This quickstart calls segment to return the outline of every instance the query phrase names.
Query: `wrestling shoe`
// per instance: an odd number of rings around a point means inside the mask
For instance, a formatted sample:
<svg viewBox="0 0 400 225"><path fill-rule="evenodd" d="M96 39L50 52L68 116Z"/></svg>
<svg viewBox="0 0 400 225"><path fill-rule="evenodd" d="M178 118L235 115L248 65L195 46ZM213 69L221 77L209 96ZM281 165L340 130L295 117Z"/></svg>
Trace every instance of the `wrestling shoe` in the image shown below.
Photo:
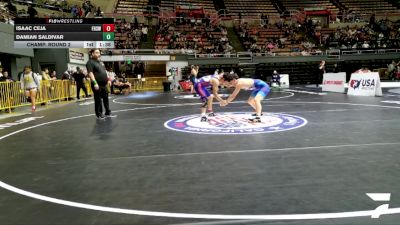
<svg viewBox="0 0 400 225"><path fill-rule="evenodd" d="M211 112L207 115L210 117L214 117L215 115L215 113L213 112Z"/></svg>
<svg viewBox="0 0 400 225"><path fill-rule="evenodd" d="M260 123L261 121L260 117L256 117L248 119L250 123L251 122L256 123Z"/></svg>
<svg viewBox="0 0 400 225"><path fill-rule="evenodd" d="M106 113L105 118L113 118L117 117L117 115L111 114L107 114Z"/></svg>
<svg viewBox="0 0 400 225"><path fill-rule="evenodd" d="M202 116L201 118L201 122L207 122L207 120L208 120L206 116Z"/></svg>
<svg viewBox="0 0 400 225"><path fill-rule="evenodd" d="M97 120L104 120L105 118L105 116L103 115L99 115L98 117L97 115Z"/></svg>
<svg viewBox="0 0 400 225"><path fill-rule="evenodd" d="M257 114L253 113L255 114L251 114L252 117L257 117ZM260 115L263 116L263 113Z"/></svg>

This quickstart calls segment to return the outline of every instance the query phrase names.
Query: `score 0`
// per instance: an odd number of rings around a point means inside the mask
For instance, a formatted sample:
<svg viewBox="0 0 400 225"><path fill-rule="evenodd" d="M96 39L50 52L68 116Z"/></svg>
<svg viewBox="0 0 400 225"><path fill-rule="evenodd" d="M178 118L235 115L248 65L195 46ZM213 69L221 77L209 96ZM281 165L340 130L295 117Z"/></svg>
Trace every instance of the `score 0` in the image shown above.
<svg viewBox="0 0 400 225"><path fill-rule="evenodd" d="M115 28L115 25L113 24L103 24L103 32L114 32Z"/></svg>
<svg viewBox="0 0 400 225"><path fill-rule="evenodd" d="M114 41L114 37L115 25L113 24L103 24L103 41Z"/></svg>

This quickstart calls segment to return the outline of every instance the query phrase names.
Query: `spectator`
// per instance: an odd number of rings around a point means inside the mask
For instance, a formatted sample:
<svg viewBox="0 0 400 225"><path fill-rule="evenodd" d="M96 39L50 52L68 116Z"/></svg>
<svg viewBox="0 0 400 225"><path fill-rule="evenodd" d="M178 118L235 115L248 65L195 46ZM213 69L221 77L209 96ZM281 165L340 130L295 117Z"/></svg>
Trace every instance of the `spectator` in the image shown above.
<svg viewBox="0 0 400 225"><path fill-rule="evenodd" d="M319 85L323 76L323 75L325 72L325 61L323 61L325 60L321 61L316 72L316 87L319 87Z"/></svg>
<svg viewBox="0 0 400 225"><path fill-rule="evenodd" d="M96 17L102 17L102 12L99 6L95 14Z"/></svg>
<svg viewBox="0 0 400 225"><path fill-rule="evenodd" d="M31 5L29 5L28 8L27 12L29 16L29 18L35 18L38 14L38 13L35 8Z"/></svg>
<svg viewBox="0 0 400 225"><path fill-rule="evenodd" d="M142 30L143 40L143 41L147 42L148 29L147 26L143 26L141 32Z"/></svg>
<svg viewBox="0 0 400 225"><path fill-rule="evenodd" d="M3 74L2 78L1 76L0 78L0 82L16 82L11 78L13 77L9 76L8 71L4 71Z"/></svg>
<svg viewBox="0 0 400 225"><path fill-rule="evenodd" d="M65 80L73 80L72 73L73 75L73 71L71 70L66 70L63 74L62 78L60 79Z"/></svg>
<svg viewBox="0 0 400 225"><path fill-rule="evenodd" d="M78 9L77 5L73 5L71 8L71 14L73 18L77 18L78 16Z"/></svg>
<svg viewBox="0 0 400 225"><path fill-rule="evenodd" d="M115 81L113 85L114 87L119 89L120 92L118 93L122 93L123 88L124 89L128 89L125 93L125 94L129 94L131 91L132 86L130 82L128 82L128 80L126 78L125 74L123 74L122 73L121 78L115 79Z"/></svg>
<svg viewBox="0 0 400 225"><path fill-rule="evenodd" d="M53 70L50 76L52 81L53 80L57 80L57 75L55 69L54 72Z"/></svg>
<svg viewBox="0 0 400 225"><path fill-rule="evenodd" d="M41 80L42 80L43 88L42 87L43 94L42 96L44 100L50 100L51 97L49 94L51 94L52 90L51 85L51 77L50 77L48 68L45 68L42 72L42 74L41 79L40 78L40 76L38 76L38 79ZM44 105L46 104L45 102L41 104ZM49 102L51 101L47 102L47 103L51 103Z"/></svg>
<svg viewBox="0 0 400 225"><path fill-rule="evenodd" d="M134 74L135 74L138 79L139 77L139 79L143 77L144 73L144 67L142 63L138 63L134 69Z"/></svg>
<svg viewBox="0 0 400 225"><path fill-rule="evenodd" d="M83 11L81 7L78 7L77 14L78 18L82 18L83 16Z"/></svg>
<svg viewBox="0 0 400 225"><path fill-rule="evenodd" d="M22 79L21 78L24 73L24 71L23 71L19 73L18 74L18 81Z"/></svg>
<svg viewBox="0 0 400 225"><path fill-rule="evenodd" d="M114 83L117 81L115 72L111 69L113 68L108 68L107 73L108 79L111 83L111 94L114 94Z"/></svg>
<svg viewBox="0 0 400 225"><path fill-rule="evenodd" d="M169 20L165 19L161 20L155 36L156 46L157 49L180 49L186 52L191 52L195 51L200 54L209 54L210 57L215 55L213 54L226 54L231 46L225 44L229 41L224 33L228 33L224 27L211 24L211 22L208 27L205 23L199 23L200 20L195 20L183 22L176 20ZM190 33L186 30L190 28Z"/></svg>
<svg viewBox="0 0 400 225"><path fill-rule="evenodd" d="M32 72L32 68L29 66L25 66L24 71L24 72L21 77L20 81L21 85L21 89L25 91L25 96L27 97L27 101L31 102L32 108L32 112L35 112L36 108L36 97L37 93L40 89L40 82L38 78L37 74Z"/></svg>
<svg viewBox="0 0 400 225"><path fill-rule="evenodd" d="M397 71L396 66L397 68L397 65L395 61L393 60L391 64L388 65L388 69L387 69L389 77L389 78L393 80L395 76L394 76Z"/></svg>
<svg viewBox="0 0 400 225"><path fill-rule="evenodd" d="M42 80L47 80L45 81L51 80L51 77L50 77L48 68L45 68L42 72Z"/></svg>
<svg viewBox="0 0 400 225"><path fill-rule="evenodd" d="M9 0L7 4L6 3L5 8L7 8L8 12L13 15L17 15L17 9L15 5L13 5L11 0Z"/></svg>
<svg viewBox="0 0 400 225"><path fill-rule="evenodd" d="M76 84L77 92L76 90L77 95L77 99L79 102L80 98L80 90L82 89L84 91L86 99L87 98L89 97L87 90L87 89L84 82L85 80L85 76L82 69L80 67L76 67L76 72L72 75L75 80Z"/></svg>
<svg viewBox="0 0 400 225"><path fill-rule="evenodd" d="M376 23L375 18L375 14L372 14L369 21L369 26L373 28L373 30Z"/></svg>
<svg viewBox="0 0 400 225"><path fill-rule="evenodd" d="M192 84L191 87L191 93L195 96L193 97L197 97L197 95L195 91L194 92L194 88L197 78L197 77L199 70L199 66L193 65L191 67L190 77L189 78Z"/></svg>
<svg viewBox="0 0 400 225"><path fill-rule="evenodd" d="M333 73L339 73L340 71L340 70L337 64L335 62L333 69Z"/></svg>
<svg viewBox="0 0 400 225"><path fill-rule="evenodd" d="M132 21L134 25L134 29L138 29L139 25L138 20L136 16L137 15L135 15L132 20Z"/></svg>
<svg viewBox="0 0 400 225"><path fill-rule="evenodd" d="M88 15L92 10L92 6L90 2L90 1L87 0L83 2L82 7L85 12L84 15L86 18Z"/></svg>
<svg viewBox="0 0 400 225"><path fill-rule="evenodd" d="M273 84L278 84L279 87L281 87L280 76L280 74L275 70L274 69L271 80L271 84L269 85L273 86Z"/></svg>
<svg viewBox="0 0 400 225"><path fill-rule="evenodd" d="M362 43L362 48L366 49L370 48L370 46L367 41L364 41L363 45Z"/></svg>

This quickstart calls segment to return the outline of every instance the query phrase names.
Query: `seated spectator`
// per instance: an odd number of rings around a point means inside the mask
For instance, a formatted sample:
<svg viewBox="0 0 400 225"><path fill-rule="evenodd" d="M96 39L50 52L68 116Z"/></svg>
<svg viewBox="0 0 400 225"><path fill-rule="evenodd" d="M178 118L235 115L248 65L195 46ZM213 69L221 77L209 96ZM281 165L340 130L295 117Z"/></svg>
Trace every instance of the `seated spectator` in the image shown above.
<svg viewBox="0 0 400 225"><path fill-rule="evenodd" d="M363 45L362 43L362 48L366 49L370 48L370 46L367 41L364 41Z"/></svg>
<svg viewBox="0 0 400 225"><path fill-rule="evenodd" d="M29 16L29 18L33 18L37 17L38 13L35 8L31 5L29 5L28 8L27 12Z"/></svg>
<svg viewBox="0 0 400 225"><path fill-rule="evenodd" d="M103 12L101 10L99 6L95 14L96 17L102 17L103 16Z"/></svg>
<svg viewBox="0 0 400 225"><path fill-rule="evenodd" d="M114 80L116 81L113 83L113 87L119 89L120 92L118 93L123 93L121 92L125 89L129 89L125 92L125 94L129 94L131 91L132 86L130 82L128 82L124 74L119 78Z"/></svg>
<svg viewBox="0 0 400 225"><path fill-rule="evenodd" d="M205 23L201 23L201 20L188 18L189 22L182 23L176 20L178 19L167 19L161 20L155 36L156 44L155 49L179 49L185 51L195 52L202 54L223 54L230 50L229 46L225 45L228 41L227 36L223 34L227 33L226 28L218 25L209 24Z"/></svg>
<svg viewBox="0 0 400 225"><path fill-rule="evenodd" d="M11 0L9 0L5 6L10 14L15 15L17 14L17 9L15 5L13 5Z"/></svg>

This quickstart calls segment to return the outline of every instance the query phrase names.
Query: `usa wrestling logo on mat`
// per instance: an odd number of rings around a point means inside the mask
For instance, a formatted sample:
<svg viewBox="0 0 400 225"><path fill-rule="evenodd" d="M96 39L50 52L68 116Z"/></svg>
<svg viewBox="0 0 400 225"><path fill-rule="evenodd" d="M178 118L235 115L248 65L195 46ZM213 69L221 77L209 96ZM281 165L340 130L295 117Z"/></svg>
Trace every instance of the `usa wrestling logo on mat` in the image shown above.
<svg viewBox="0 0 400 225"><path fill-rule="evenodd" d="M196 100L200 98L196 95L195 97L193 94L190 94L186 95L178 95L173 98L180 99L196 99ZM222 98L226 98L229 97L229 94L220 94L218 95Z"/></svg>
<svg viewBox="0 0 400 225"><path fill-rule="evenodd" d="M223 113L218 113L213 117L209 117L207 122L201 122L200 115L192 115L175 118L165 122L164 126L169 129L177 131L189 133L210 134L247 134L268 133L285 131L302 127L307 124L307 120L301 117L285 114L275 114L271 113L265 114L261 117L261 123L253 123L248 120L251 116L249 113L237 112L225 112Z"/></svg>

